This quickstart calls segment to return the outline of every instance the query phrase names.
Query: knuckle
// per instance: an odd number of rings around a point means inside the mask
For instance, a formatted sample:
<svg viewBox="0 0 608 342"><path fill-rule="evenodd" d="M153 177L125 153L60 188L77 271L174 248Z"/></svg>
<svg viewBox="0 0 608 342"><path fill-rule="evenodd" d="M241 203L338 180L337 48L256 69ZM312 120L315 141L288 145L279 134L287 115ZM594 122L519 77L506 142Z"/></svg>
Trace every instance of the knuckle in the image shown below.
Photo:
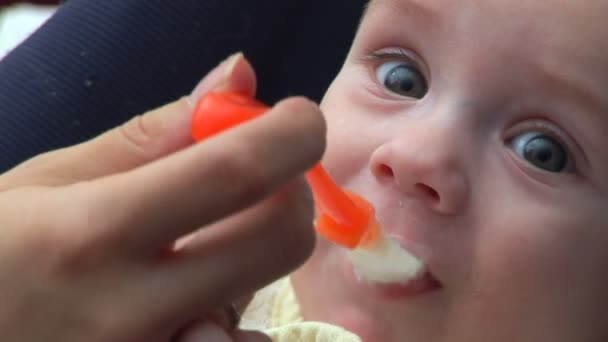
<svg viewBox="0 0 608 342"><path fill-rule="evenodd" d="M276 107L277 111L289 113L289 115L283 115L284 119L289 120L289 126L292 131L293 137L297 139L302 154L304 154L315 161L321 158L326 146L326 134L327 128L325 119L318 105L311 101L303 97L294 97L279 103Z"/></svg>
<svg viewBox="0 0 608 342"><path fill-rule="evenodd" d="M54 273L61 274L71 274L76 273L91 265L96 260L100 261L99 245L103 243L103 218L99 216L98 203L93 203L84 196L77 196L81 198L72 198L69 202L58 206L54 205L46 214L40 216L44 222L37 222L41 229L36 229L40 232L35 240L38 250L44 251L47 260L47 264ZM73 206L75 202L79 203Z"/></svg>
<svg viewBox="0 0 608 342"><path fill-rule="evenodd" d="M152 128L148 125L144 115L138 115L118 127L117 130L119 136L129 150L142 159L146 160L153 157L154 153L153 149L149 149L155 142L154 136Z"/></svg>
<svg viewBox="0 0 608 342"><path fill-rule="evenodd" d="M71 210L63 211L57 210L59 204L56 197L51 194L54 190L38 187L26 187L15 191L8 206L3 206L3 210L8 208L11 212L0 211L3 218L2 223L9 227L7 243L0 243L0 249L9 250L11 255L25 268L34 267L40 276L52 279L60 275L68 262L79 257L73 255L74 248L72 245L78 230L74 231L65 218L70 216ZM19 215L14 214L19 211Z"/></svg>
<svg viewBox="0 0 608 342"><path fill-rule="evenodd" d="M327 128L326 123L322 114L321 110L317 104L305 98L294 98L300 109L300 110L296 112L301 114L302 118L302 122L311 132L315 132L319 135L324 135Z"/></svg>
<svg viewBox="0 0 608 342"><path fill-rule="evenodd" d="M316 135L324 135L327 129L325 120L319 106L315 103L303 97L294 97L279 103L278 107L282 107L282 111L289 112L292 114L289 118L306 131L307 134L313 133Z"/></svg>

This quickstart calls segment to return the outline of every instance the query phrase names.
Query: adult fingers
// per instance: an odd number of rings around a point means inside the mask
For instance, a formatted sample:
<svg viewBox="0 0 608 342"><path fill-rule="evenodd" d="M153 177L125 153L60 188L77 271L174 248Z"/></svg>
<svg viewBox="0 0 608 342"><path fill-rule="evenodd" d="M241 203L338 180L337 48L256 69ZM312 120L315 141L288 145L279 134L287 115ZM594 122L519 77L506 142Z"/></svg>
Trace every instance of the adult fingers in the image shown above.
<svg viewBox="0 0 608 342"><path fill-rule="evenodd" d="M147 248L149 252L153 252L182 236L212 222L250 206L276 190L282 185L311 167L321 158L325 145L325 124L318 107L305 99L290 99L279 104L265 116L155 162L128 172L86 183L76 185L67 189L72 194L63 197L76 201L87 201L96 204L89 209L75 213L88 222L92 221L104 226L97 230L113 234L115 242L130 251ZM74 207L62 202L61 207Z"/></svg>
<svg viewBox="0 0 608 342"><path fill-rule="evenodd" d="M209 313L204 317L208 320L211 320L227 331L231 331L235 329L240 322L242 313L243 313L253 297L252 295L248 295L232 301Z"/></svg>
<svg viewBox="0 0 608 342"><path fill-rule="evenodd" d="M206 308L216 308L244 295L253 292L298 267L310 254L314 247L313 211L312 198L303 179L284 188L276 195L251 208L198 232L188 243L179 250L176 259L164 264L154 279L148 278L149 293L163 287L166 300L159 301L158 305L164 308L171 307L170 311L183 312L189 317L197 317Z"/></svg>

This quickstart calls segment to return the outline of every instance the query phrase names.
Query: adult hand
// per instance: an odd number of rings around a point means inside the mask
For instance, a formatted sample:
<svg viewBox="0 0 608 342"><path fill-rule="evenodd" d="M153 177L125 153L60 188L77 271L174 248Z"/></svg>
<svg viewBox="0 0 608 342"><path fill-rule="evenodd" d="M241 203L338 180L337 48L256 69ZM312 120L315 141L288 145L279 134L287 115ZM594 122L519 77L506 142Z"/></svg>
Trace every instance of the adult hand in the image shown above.
<svg viewBox="0 0 608 342"><path fill-rule="evenodd" d="M235 55L211 72L191 95L140 116L88 142L36 157L0 176L0 336L7 341L169 341L184 325L199 319L237 298L249 293L294 269L310 254L314 243L311 197L301 174L319 160L324 150L325 125L318 107L306 100L294 98L278 103L267 115L198 144L192 144L189 132L190 116L198 97L212 89L239 91L251 94L255 93L255 78L252 68L241 55ZM176 248L174 242L185 236L192 237Z"/></svg>

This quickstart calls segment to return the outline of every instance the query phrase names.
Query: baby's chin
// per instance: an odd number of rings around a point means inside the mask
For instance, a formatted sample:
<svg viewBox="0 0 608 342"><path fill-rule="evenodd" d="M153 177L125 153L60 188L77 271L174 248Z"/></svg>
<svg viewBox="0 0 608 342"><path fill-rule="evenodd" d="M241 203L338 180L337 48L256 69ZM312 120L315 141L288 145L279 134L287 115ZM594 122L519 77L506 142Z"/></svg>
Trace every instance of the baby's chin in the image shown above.
<svg viewBox="0 0 608 342"><path fill-rule="evenodd" d="M343 286L345 279L341 279L339 268L335 263L335 254L324 255L326 262L321 265L314 259L294 273L290 277L305 320L325 322L342 328L359 336L363 342L373 342L377 341L392 342L396 340L387 338L387 334L395 333L388 331L387 322L383 319L384 315L376 311L378 308L370 307L367 299L354 295L347 287L342 291L337 290ZM321 270L327 273L319 272Z"/></svg>
<svg viewBox="0 0 608 342"><path fill-rule="evenodd" d="M388 318L387 313L373 312L373 308L369 310L362 306L357 306L341 303L334 303L329 311L321 312L304 318L308 320L325 322L342 328L360 337L363 342L396 342L419 341L436 341L439 325L435 324L430 324L432 320L428 320L423 317L419 317L409 320L408 315L401 317L395 312L391 319ZM420 315L424 315L421 311Z"/></svg>
<svg viewBox="0 0 608 342"><path fill-rule="evenodd" d="M360 283L356 278L343 250L320 241L312 258L298 270L291 275L291 280L305 320L326 322L343 328L359 336L365 342L402 342L411 334L427 336L430 332L425 329L438 306L442 306L441 296L435 291L414 296L386 296L385 291L380 291L367 284Z"/></svg>

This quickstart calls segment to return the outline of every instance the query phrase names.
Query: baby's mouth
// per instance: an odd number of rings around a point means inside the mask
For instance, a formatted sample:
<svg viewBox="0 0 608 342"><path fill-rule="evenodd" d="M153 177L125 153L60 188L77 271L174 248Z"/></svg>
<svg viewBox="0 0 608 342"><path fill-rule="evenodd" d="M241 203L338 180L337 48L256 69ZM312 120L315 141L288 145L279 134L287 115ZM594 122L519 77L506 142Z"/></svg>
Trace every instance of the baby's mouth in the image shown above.
<svg viewBox="0 0 608 342"><path fill-rule="evenodd" d="M372 291L378 294L381 298L389 300L396 300L415 297L430 293L438 290L442 288L442 284L428 271L424 271L420 275L405 282L399 283L376 283L362 282L367 286L372 289Z"/></svg>
<svg viewBox="0 0 608 342"><path fill-rule="evenodd" d="M413 276L406 279L402 279L394 281L375 281L363 278L358 274L355 268L351 265L351 271L357 283L363 286L379 297L380 299L392 301L406 299L416 297L440 290L443 286L441 282L437 279L429 269L426 264L423 264L421 269Z"/></svg>
<svg viewBox="0 0 608 342"><path fill-rule="evenodd" d="M405 283L412 279L416 278L425 271L425 266L424 262L399 243L395 238L390 237L385 234L380 234L378 238L372 242L367 243L347 252L347 255L351 262L354 270L358 277L367 281L375 283Z"/></svg>
<svg viewBox="0 0 608 342"><path fill-rule="evenodd" d="M402 244L394 236L386 239L386 245L381 253L376 252L370 253L364 249L346 252L351 263L351 269L358 282L371 290L382 298L389 300L395 300L417 296L438 290L442 288L441 282L434 276L421 256L413 254Z"/></svg>

